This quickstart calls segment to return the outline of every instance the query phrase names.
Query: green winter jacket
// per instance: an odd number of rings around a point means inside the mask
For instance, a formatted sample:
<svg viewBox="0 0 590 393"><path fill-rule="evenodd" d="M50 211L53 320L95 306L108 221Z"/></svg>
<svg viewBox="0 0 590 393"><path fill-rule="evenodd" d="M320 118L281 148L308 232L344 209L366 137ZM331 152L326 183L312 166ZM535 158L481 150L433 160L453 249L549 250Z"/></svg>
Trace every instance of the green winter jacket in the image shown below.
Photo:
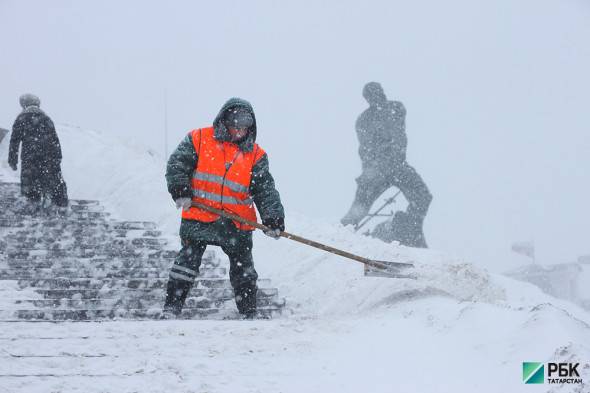
<svg viewBox="0 0 590 393"><path fill-rule="evenodd" d="M199 159L193 143L190 132L181 142L169 158L166 170L166 177L168 190L174 200L184 197L193 198L193 190L191 184L191 179ZM266 152L252 168L250 190L253 200L262 220L284 218L284 211L279 194L275 187L275 182L269 170L269 161ZM242 150L250 153L253 149L257 132L256 123L253 109L248 101L237 98L232 98L225 103L213 123L215 140L233 142L222 120L226 111L236 106L242 106L248 108L254 119L254 123L245 138L238 142L234 142ZM196 220L182 219L181 236L183 231L182 227ZM209 225L196 225L200 227L212 227Z"/></svg>

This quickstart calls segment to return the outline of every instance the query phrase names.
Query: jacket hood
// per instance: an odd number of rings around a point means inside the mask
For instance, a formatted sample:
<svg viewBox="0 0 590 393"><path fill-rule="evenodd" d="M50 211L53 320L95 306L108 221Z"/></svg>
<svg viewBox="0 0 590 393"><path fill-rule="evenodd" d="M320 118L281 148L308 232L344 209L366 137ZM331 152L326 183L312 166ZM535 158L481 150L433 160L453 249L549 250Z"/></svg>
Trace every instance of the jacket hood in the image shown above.
<svg viewBox="0 0 590 393"><path fill-rule="evenodd" d="M256 120L252 105L247 101L243 99L234 97L228 100L221 108L213 123L214 131L213 138L218 141L222 141L234 143L243 151L252 153L256 139L257 131ZM225 114L231 109L237 107L244 107L249 111L253 119L253 124L249 129L248 134L238 142L234 142L231 137L224 122Z"/></svg>

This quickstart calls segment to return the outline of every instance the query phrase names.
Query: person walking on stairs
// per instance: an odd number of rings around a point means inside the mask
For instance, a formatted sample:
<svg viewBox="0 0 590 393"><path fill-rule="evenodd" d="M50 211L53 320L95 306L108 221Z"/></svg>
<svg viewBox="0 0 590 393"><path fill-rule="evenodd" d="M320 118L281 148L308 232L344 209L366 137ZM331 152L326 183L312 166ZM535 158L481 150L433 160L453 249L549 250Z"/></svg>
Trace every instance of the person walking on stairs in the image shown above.
<svg viewBox="0 0 590 393"><path fill-rule="evenodd" d="M180 235L182 247L176 256L170 271L165 302L161 318L166 319L175 318L180 315L188 294L198 275L202 256L208 244L218 246L228 255L230 263L230 281L234 291L236 305L240 316L246 320L264 317L257 309L257 276L252 255L253 239L252 233L255 228L191 206L193 200L228 212L253 221L257 221L255 204L264 225L272 229L264 233L276 239L285 228L283 207L273 178L270 172L268 154L256 143L257 129L255 115L250 102L239 98L231 98L224 104L215 119L212 126L193 130L181 142L169 158L166 171L167 188L178 208L182 208Z"/></svg>
<svg viewBox="0 0 590 393"><path fill-rule="evenodd" d="M59 139L57 135L53 121L40 108L40 101L38 97L32 94L25 94L20 97L20 104L23 109L16 119L13 126L9 146L8 162L11 168L16 171L18 162L19 147L21 151L21 193L32 204L31 212L52 205L62 208L67 207L68 203L67 188L61 172L62 153Z"/></svg>

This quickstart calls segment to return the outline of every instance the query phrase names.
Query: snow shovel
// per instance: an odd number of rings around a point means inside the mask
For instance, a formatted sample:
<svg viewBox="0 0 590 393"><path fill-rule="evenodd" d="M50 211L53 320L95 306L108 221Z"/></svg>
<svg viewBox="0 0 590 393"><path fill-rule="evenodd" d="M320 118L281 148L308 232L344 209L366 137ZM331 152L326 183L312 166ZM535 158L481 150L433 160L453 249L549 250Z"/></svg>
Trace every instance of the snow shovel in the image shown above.
<svg viewBox="0 0 590 393"><path fill-rule="evenodd" d="M406 269L414 267L411 263L395 262L377 261L362 257L307 239L300 237L296 235L281 231L280 236L326 251L354 260L361 262L365 264L365 276L401 278L415 278L402 272ZM264 231L271 231L272 229L264 225L245 219L241 217L195 201L191 201L191 206L219 215Z"/></svg>

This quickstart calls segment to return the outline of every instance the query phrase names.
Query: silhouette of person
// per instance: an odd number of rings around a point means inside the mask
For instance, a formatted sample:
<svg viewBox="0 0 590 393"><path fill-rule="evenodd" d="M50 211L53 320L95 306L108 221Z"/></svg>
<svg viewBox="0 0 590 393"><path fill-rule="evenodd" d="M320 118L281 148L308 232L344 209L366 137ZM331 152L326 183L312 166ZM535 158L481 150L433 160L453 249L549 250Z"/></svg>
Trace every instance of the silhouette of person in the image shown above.
<svg viewBox="0 0 590 393"><path fill-rule="evenodd" d="M53 121L40 108L40 101L37 96L30 94L23 94L19 100L23 109L14 122L9 147L8 163L13 170L17 170L19 147L21 147L21 194L33 203L35 209L45 205L52 204L62 208L68 206L67 188L61 172L62 153L60 144Z"/></svg>
<svg viewBox="0 0 590 393"><path fill-rule="evenodd" d="M388 242L397 241L408 246L426 248L427 246L423 233L422 225L432 199L430 191L414 168L407 163L406 158L407 137L405 130L405 119L406 111L404 105L398 101L388 101L380 83L371 82L364 85L363 94L370 106L357 118L356 129L359 142L358 152L362 163L362 173L357 179L357 188L354 201L349 211L341 220L342 224L358 227L359 222L368 214L372 205L381 194L394 185L400 190L408 202L407 211L397 211L393 218L377 226L372 235Z"/></svg>

